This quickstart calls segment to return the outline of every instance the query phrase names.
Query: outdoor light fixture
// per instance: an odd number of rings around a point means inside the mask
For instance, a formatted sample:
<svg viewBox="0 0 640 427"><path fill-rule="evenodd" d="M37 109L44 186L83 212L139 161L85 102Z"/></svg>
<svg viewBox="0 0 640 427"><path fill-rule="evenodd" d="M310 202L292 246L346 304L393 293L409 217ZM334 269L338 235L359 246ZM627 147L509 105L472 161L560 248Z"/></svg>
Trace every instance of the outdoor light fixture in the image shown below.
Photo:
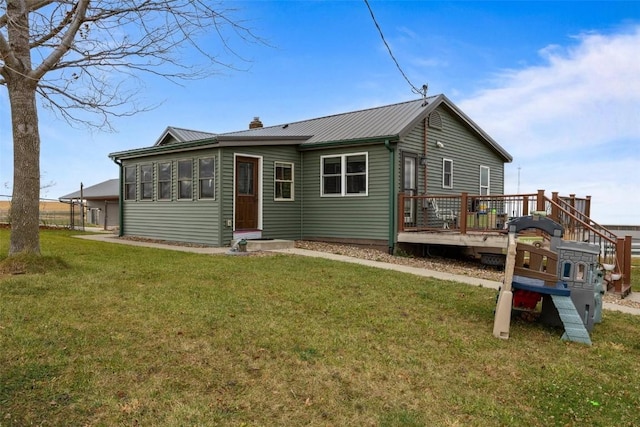
<svg viewBox="0 0 640 427"><path fill-rule="evenodd" d="M420 161L420 165L422 166L426 166L427 164L427 157L425 156L420 156L419 161Z"/></svg>
<svg viewBox="0 0 640 427"><path fill-rule="evenodd" d="M438 141L436 141L436 147L440 148L444 148L444 144L442 142Z"/></svg>

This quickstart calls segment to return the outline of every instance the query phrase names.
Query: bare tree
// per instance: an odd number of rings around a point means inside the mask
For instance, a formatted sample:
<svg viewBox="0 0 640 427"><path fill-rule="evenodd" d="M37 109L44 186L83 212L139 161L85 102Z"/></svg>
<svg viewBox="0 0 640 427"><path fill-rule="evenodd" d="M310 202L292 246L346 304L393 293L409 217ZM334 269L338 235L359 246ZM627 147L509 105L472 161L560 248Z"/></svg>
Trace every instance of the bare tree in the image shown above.
<svg viewBox="0 0 640 427"><path fill-rule="evenodd" d="M138 104L138 97L142 84L141 76L145 73L177 82L205 77L224 69L233 68L232 64L224 62L212 51L213 47L240 58L230 46L232 39L263 43L241 22L231 18L235 10L224 9L223 3L199 0L0 0L5 13L0 18L0 84L7 88L10 103L14 153L14 168L12 206L13 219L10 242L9 255L25 252L40 254L38 208L40 185L40 141L36 99L70 123L111 130L111 118L139 113L152 107ZM193 60L194 54L200 59L200 64Z"/></svg>

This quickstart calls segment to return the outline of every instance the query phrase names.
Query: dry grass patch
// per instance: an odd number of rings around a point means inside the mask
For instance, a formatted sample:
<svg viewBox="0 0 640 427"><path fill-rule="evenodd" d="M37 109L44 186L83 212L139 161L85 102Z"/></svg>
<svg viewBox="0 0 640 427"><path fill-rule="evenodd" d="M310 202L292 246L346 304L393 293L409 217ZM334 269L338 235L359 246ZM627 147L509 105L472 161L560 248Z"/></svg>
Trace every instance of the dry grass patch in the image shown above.
<svg viewBox="0 0 640 427"><path fill-rule="evenodd" d="M32 274L41 274L65 269L69 267L67 263L59 256L45 256L30 254L19 254L9 257L4 254L0 258L0 276L5 275Z"/></svg>

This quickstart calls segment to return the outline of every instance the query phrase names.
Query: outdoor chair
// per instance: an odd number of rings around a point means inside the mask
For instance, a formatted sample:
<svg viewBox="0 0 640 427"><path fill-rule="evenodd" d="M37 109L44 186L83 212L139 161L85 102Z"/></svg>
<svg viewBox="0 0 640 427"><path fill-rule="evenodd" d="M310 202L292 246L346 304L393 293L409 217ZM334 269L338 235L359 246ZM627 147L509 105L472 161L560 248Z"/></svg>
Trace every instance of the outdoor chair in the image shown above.
<svg viewBox="0 0 640 427"><path fill-rule="evenodd" d="M440 209L437 202L435 198L431 198L427 200L429 204L433 210L436 218L441 221L442 221L444 229L450 229L450 223L456 223L457 217L456 213L450 209Z"/></svg>

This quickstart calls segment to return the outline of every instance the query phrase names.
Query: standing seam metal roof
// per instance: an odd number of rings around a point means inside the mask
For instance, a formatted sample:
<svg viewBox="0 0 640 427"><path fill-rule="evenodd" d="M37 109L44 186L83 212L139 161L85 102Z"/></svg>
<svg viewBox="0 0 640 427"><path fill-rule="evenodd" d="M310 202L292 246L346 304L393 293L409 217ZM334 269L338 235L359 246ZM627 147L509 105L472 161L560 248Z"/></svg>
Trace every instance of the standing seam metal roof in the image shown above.
<svg viewBox="0 0 640 427"><path fill-rule="evenodd" d="M281 137L301 135L313 135L301 145L306 146L321 143L354 140L363 140L381 137L400 135L410 124L427 111L430 104L436 97L432 96L425 100L421 99L380 107L328 116L302 121L279 125L222 134L217 135L223 138L227 136L253 138L266 137Z"/></svg>
<svg viewBox="0 0 640 427"><path fill-rule="evenodd" d="M168 127L153 147L110 154L113 159L138 151L138 155L143 155L158 147L169 134L179 142L175 146L179 149L181 143L192 143L205 142L215 144L224 141L235 141L238 145L242 141L251 142L273 140L289 141L300 140L300 147L307 148L322 144L381 139L401 139L434 109L443 104L462 120L468 128L474 132L498 153L506 161L512 161L511 155L487 134L465 114L442 94L433 96L400 103L306 120L265 127L219 134Z"/></svg>
<svg viewBox="0 0 640 427"><path fill-rule="evenodd" d="M168 135L170 135L177 140L178 143L186 142L190 141L201 140L214 137L217 135L214 133L206 132L187 129L170 126L169 125L158 139L154 145L155 146L161 145Z"/></svg>

